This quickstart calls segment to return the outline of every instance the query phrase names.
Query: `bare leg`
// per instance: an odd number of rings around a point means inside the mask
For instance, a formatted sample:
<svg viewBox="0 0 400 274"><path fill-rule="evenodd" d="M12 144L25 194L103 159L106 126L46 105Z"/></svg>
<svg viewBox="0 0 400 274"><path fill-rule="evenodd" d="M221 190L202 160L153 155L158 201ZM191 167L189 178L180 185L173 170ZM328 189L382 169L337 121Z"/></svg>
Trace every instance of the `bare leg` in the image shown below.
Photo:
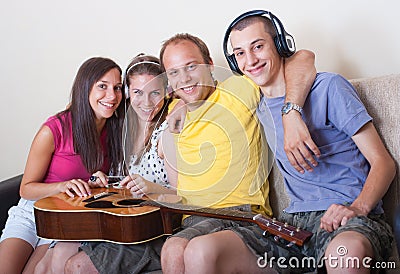
<svg viewBox="0 0 400 274"><path fill-rule="evenodd" d="M47 249L47 250L43 257L36 265L34 270L34 274L38 274L51 273L51 262L54 250L54 248L50 248L52 249Z"/></svg>
<svg viewBox="0 0 400 274"><path fill-rule="evenodd" d="M8 238L0 243L0 265L3 273L22 273L24 267L33 251L33 247L27 242L21 239L15 238Z"/></svg>
<svg viewBox="0 0 400 274"><path fill-rule="evenodd" d="M33 273L36 266L39 261L43 258L47 251L49 246L49 244L43 244L45 245L41 245L36 248L31 255L22 273L29 273L27 274Z"/></svg>
<svg viewBox="0 0 400 274"><path fill-rule="evenodd" d="M189 241L187 239L176 237L170 237L164 244L161 253L161 258L162 272L165 274L181 274L185 273L184 256L184 251Z"/></svg>
<svg viewBox="0 0 400 274"><path fill-rule="evenodd" d="M262 268L258 266L257 261L258 258L254 255L237 234L232 231L227 230L193 238L188 244L184 253L184 263L186 273L276 273L275 270L268 268Z"/></svg>
<svg viewBox="0 0 400 274"><path fill-rule="evenodd" d="M97 274L98 272L97 270L90 259L85 252L81 251L69 258L67 261L65 265L64 273L67 274Z"/></svg>
<svg viewBox="0 0 400 274"><path fill-rule="evenodd" d="M81 244L78 242L58 242L53 249L48 249L45 255L42 259L37 265L35 269L35 274L46 273L54 273L56 274L64 272L64 267L68 259L75 254L78 253L78 249Z"/></svg>
<svg viewBox="0 0 400 274"><path fill-rule="evenodd" d="M373 258L373 250L371 244L368 239L361 234L357 232L351 231L347 231L337 235L329 244L325 253L325 257L328 258L325 263L328 273L370 273L370 269L363 267L363 258L368 257ZM329 259L331 256L338 259L330 262Z"/></svg>

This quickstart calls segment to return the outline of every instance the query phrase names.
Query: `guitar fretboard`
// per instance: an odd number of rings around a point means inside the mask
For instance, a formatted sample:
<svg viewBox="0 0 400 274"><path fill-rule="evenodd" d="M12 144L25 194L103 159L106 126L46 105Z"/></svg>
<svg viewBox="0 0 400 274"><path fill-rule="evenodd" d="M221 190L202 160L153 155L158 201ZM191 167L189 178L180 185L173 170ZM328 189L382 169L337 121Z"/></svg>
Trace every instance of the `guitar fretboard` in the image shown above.
<svg viewBox="0 0 400 274"><path fill-rule="evenodd" d="M243 221L247 221L252 222L253 218L256 214L246 211L229 209L225 208L209 208L190 205L170 203L168 203L153 201L148 200L140 204L145 205L156 206L162 208L166 208L171 211L178 211L182 213L188 214L199 213L195 215L198 215L202 213L208 215L215 215L221 218L225 216L230 219L232 219L232 217L237 218L243 219Z"/></svg>
<svg viewBox="0 0 400 274"><path fill-rule="evenodd" d="M165 203L154 201L146 201L141 204L146 205L161 207L159 208L172 212L176 212L185 214L194 215L239 221L245 221L257 224L262 229L271 233L272 234L299 245L301 245L313 234L311 233L300 229L280 222L273 218L259 214L255 214L251 212L221 208L216 209L210 208L205 208L189 205Z"/></svg>

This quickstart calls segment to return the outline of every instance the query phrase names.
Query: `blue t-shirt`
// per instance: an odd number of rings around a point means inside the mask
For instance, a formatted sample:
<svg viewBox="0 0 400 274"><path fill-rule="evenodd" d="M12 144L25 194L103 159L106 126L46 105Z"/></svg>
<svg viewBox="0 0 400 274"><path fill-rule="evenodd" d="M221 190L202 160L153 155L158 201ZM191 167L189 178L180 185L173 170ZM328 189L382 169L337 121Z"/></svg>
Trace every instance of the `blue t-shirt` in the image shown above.
<svg viewBox="0 0 400 274"><path fill-rule="evenodd" d="M332 204L343 204L352 203L358 196L362 189L370 169L370 165L351 138L358 130L368 122L372 120L351 84L340 75L329 73L318 73L315 81L303 108L303 118L309 130L313 140L320 150L322 156L317 159L319 165L313 171L302 174L295 170L289 161L283 147L283 141L284 137L282 124L281 109L284 102L284 97L269 98L263 97L257 110L257 114L264 127L268 142L275 153L277 164L284 177L285 186L290 199L290 205L284 210L290 213L299 212L325 210ZM378 214L383 212L381 201L373 211ZM273 147L276 142L276 148Z"/></svg>

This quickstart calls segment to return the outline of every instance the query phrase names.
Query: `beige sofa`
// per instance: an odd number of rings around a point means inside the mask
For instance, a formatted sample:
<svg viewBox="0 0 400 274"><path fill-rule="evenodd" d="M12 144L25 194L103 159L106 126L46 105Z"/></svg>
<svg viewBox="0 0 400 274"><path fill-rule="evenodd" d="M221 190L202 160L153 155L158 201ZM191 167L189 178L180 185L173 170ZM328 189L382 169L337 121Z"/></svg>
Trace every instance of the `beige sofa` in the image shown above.
<svg viewBox="0 0 400 274"><path fill-rule="evenodd" d="M400 74L377 77L357 79L351 80L359 95L373 119L374 124L381 136L387 148L396 162L396 167L397 173L387 193L384 198L384 207L389 223L393 224L394 213L400 199L400 185L399 172L400 148ZM270 184L270 201L275 215L279 217L282 211L288 203L288 198L284 189L282 177L275 163L269 176ZM398 259L397 252L392 255ZM398 270L400 269L400 265L398 265Z"/></svg>

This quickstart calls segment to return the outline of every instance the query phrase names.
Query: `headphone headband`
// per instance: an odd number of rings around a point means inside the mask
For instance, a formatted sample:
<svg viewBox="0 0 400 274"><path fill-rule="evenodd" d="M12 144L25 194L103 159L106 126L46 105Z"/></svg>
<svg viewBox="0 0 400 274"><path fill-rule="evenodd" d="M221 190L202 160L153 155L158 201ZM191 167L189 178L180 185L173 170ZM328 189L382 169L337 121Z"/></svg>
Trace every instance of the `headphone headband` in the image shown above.
<svg viewBox="0 0 400 274"><path fill-rule="evenodd" d="M285 58L289 57L294 54L296 50L295 45L294 38L290 34L286 32L280 20L274 15L271 12L263 10L252 10L242 14L232 21L225 33L223 44L223 51L228 64L232 71L237 73L243 76L243 74L237 64L234 54L228 54L228 41L232 30L235 25L242 20L249 17L253 16L257 16L264 17L270 20L273 26L276 33L274 40L275 45L280 56Z"/></svg>
<svg viewBox="0 0 400 274"><path fill-rule="evenodd" d="M160 64L156 62L152 61L148 61L144 60L146 61L141 61L134 64L129 67L126 72L126 77L127 77L130 71L136 66L143 64L152 64L156 65L160 67Z"/></svg>

